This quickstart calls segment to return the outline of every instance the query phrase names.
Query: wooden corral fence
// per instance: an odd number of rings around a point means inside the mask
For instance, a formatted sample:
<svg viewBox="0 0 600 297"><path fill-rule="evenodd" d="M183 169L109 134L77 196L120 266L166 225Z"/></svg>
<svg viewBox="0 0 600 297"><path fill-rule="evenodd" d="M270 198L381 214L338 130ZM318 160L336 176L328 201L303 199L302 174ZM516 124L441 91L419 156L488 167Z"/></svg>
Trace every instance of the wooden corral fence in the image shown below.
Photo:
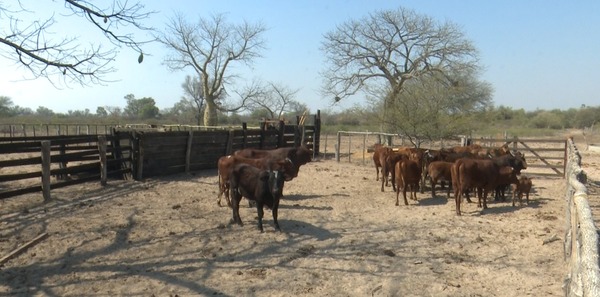
<svg viewBox="0 0 600 297"><path fill-rule="evenodd" d="M95 180L99 180L104 184L109 176L122 176L130 172L129 166L122 165L130 163L130 146L121 146L121 139L116 135L87 135L85 136L68 136L0 137L0 144L0 199L36 192L42 192L45 200L50 199L50 190ZM23 183L14 183L19 180ZM9 170L14 167L17 170ZM56 177L52 181L51 176Z"/></svg>
<svg viewBox="0 0 600 297"><path fill-rule="evenodd" d="M478 144L485 148L496 148L507 144L511 149L519 151L525 154L528 166L527 171L527 175L548 176L557 176L564 177L565 173L567 147L565 139L527 138L521 138L517 137L509 138L463 138L443 139L433 142L423 142L421 147L437 149L469 144ZM374 143L384 143L389 146L413 146L403 136L396 134L375 132L337 131L337 141L335 145L335 157L338 162L346 155L348 162L352 162L353 157L362 157L362 164L372 162L366 156ZM356 152L362 152L362 156L356 156Z"/></svg>
<svg viewBox="0 0 600 297"><path fill-rule="evenodd" d="M567 140L567 146L568 154L566 170L566 180L567 184L566 199L568 204L566 208L566 225L564 243L565 260L568 265L568 270L563 287L565 291L565 296L600 296L600 273L598 249L598 232L594 222L591 210L588 201L588 192L586 187L587 179L586 174L581 167L581 157L574 143L572 138Z"/></svg>
<svg viewBox="0 0 600 297"><path fill-rule="evenodd" d="M127 127L113 128L110 135L0 137L0 199L41 191L47 200L50 196L50 189L58 188L85 182L99 180L106 183L106 176L140 179L154 176L184 172L195 170L216 168L218 158L243 148L256 148L269 149L304 145L312 149L315 155L319 153L320 119L319 113L315 116L314 125L287 125L282 121L273 122L263 121L258 128L248 128L246 124L236 129L211 129L182 131L170 131L162 127L145 127L141 128Z"/></svg>
<svg viewBox="0 0 600 297"><path fill-rule="evenodd" d="M319 153L320 119L316 119L316 125L285 125L283 121L273 122L262 122L259 128L249 128L244 124L241 128L228 130L216 129L212 131L204 130L174 131L140 131L136 130L126 131L116 129L116 133L131 133L133 141L133 174L136 179L141 179L153 176L198 170L216 168L218 158L244 148L251 148L272 149L282 147L291 147L304 145L312 149L315 155Z"/></svg>

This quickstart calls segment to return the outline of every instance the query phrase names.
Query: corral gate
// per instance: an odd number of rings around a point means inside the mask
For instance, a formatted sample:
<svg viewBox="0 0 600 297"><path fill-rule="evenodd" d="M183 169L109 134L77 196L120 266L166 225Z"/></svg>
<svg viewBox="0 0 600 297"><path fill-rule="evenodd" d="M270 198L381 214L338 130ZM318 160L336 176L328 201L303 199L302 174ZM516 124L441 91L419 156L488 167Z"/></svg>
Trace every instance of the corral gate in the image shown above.
<svg viewBox="0 0 600 297"><path fill-rule="evenodd" d="M553 176L565 177L565 170L567 154L567 139L537 138L523 138L513 137L512 139L508 138L496 139L487 139L483 138L479 139L472 139L472 142L479 144L485 148L499 147L503 145L508 145L511 149L519 151L525 154L528 167L526 171L528 175Z"/></svg>

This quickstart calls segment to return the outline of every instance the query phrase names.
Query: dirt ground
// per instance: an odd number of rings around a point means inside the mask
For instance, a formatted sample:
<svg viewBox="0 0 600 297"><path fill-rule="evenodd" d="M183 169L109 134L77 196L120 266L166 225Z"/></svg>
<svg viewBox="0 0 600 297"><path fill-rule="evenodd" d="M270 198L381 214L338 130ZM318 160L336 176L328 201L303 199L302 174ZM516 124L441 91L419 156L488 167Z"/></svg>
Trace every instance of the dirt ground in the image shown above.
<svg viewBox="0 0 600 297"><path fill-rule="evenodd" d="M137 182L112 181L105 187L92 183L53 190L53 201L44 204L40 194L22 196L0 201L0 257L45 231L47 237L0 267L0 295L33 296L563 296L562 284L567 271L563 256L563 235L565 228L565 180L558 178L536 178L530 204L513 208L509 202L491 202L483 213L475 204L463 204L463 217L456 216L454 201L446 199L440 190L435 198L427 191L408 205L395 206L395 195L389 187L382 194L372 163L364 165L326 160L318 160L302 167L298 178L286 183L279 213L281 232L274 231L270 211L265 212L265 232L261 234L256 228L256 210L243 206L240 211L244 226L230 225L231 209L216 205L217 185L216 169ZM588 174L593 213L598 211L600 153L583 152L583 165Z"/></svg>

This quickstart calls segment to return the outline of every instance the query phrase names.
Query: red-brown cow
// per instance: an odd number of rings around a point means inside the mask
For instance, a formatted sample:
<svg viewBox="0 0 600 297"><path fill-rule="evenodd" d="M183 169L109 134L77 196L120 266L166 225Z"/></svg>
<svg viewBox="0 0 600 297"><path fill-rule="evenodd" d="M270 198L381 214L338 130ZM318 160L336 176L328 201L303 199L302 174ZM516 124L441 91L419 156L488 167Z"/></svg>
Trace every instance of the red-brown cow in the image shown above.
<svg viewBox="0 0 600 297"><path fill-rule="evenodd" d="M439 161L434 161L429 164L427 169L430 180L431 185L432 197L435 197L435 187L438 181L441 181L442 189L444 188L444 182L448 182L447 196L449 199L450 193L450 183L452 182L451 169L453 162Z"/></svg>
<svg viewBox="0 0 600 297"><path fill-rule="evenodd" d="M494 190L497 185L497 179L501 168L491 160L479 160L463 158L456 161L451 168L452 180L452 184L454 191L457 215L461 216L460 205L463 193L468 198L468 190L474 188L478 188L479 193L478 198L478 206L487 209L487 197L488 193Z"/></svg>
<svg viewBox="0 0 600 297"><path fill-rule="evenodd" d="M524 193L526 196L526 203L529 204L529 194L531 190L532 186L532 178L525 176L521 176L516 184L512 184L512 192L513 190L512 199L512 205L514 208L515 204L515 197L518 196L519 200L519 204L522 205L522 198Z"/></svg>
<svg viewBox="0 0 600 297"><path fill-rule="evenodd" d="M300 146L298 147L288 147L273 149L257 149L249 148L236 151L233 155L248 158L266 158L276 160L284 160L287 158L291 162L292 166L289 171L286 172L286 181L289 181L298 176L299 168L303 165L309 163L312 159L313 152L305 146Z"/></svg>
<svg viewBox="0 0 600 297"><path fill-rule="evenodd" d="M383 154L387 154L391 149L388 147L386 147L381 144L377 143L376 145L375 143L373 150L374 150L373 155L373 160L376 170L376 181L379 181L379 178L380 168L382 168L382 164L381 157Z"/></svg>
<svg viewBox="0 0 600 297"><path fill-rule="evenodd" d="M410 186L410 195L413 200L417 201L417 191L419 188L419 184L421 180L421 172L422 174L421 165L416 161L407 159L403 159L395 164L396 177L396 181L398 185L396 192L396 206L400 205L399 204L399 198L400 188L402 188L405 205L408 205L408 201L406 195L407 190Z"/></svg>

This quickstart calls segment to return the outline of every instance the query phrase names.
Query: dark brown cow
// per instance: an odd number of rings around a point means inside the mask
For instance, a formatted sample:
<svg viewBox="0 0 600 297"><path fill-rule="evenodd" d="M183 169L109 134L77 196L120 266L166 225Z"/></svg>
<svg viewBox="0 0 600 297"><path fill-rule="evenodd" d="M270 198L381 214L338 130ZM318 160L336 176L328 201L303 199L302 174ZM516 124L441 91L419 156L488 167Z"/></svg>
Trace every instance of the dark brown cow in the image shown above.
<svg viewBox="0 0 600 297"><path fill-rule="evenodd" d="M456 161L451 168L452 180L452 184L454 191L457 215L461 216L460 205L463 193L468 199L468 189L477 188L479 192L478 199L478 206L487 209L487 197L488 193L494 190L497 185L497 179L501 168L491 160L487 159L483 160L462 158Z"/></svg>
<svg viewBox="0 0 600 297"><path fill-rule="evenodd" d="M289 159L293 166L290 172L286 172L286 181L289 181L298 176L299 168L303 165L309 163L312 159L313 152L305 146L298 147L288 147L273 149L257 149L249 148L236 151L233 155L248 158L267 158L277 160L282 160Z"/></svg>
<svg viewBox="0 0 600 297"><path fill-rule="evenodd" d="M239 206L242 196L250 200L256 201L258 217L258 229L263 233L263 226L262 221L264 214L264 206L269 207L272 211L273 218L275 229L281 231L278 221L278 208L282 193L285 180L283 171L279 170L262 170L247 164L236 164L230 171L230 177L229 182L232 190L230 190L233 214L232 223L243 224L239 214Z"/></svg>
<svg viewBox="0 0 600 297"><path fill-rule="evenodd" d="M247 158L235 155L229 155L219 158L217 166L218 167L219 191L217 201L218 205L221 206L221 199L224 194L225 196L227 205L231 207L231 204L229 192L230 187L229 182L231 169L237 164L247 164L263 170L271 169L276 170L283 170L286 180L292 180L291 176L295 173L297 173L297 167L293 166L289 158L279 159L267 157L263 158Z"/></svg>
<svg viewBox="0 0 600 297"><path fill-rule="evenodd" d="M399 198L400 188L402 188L405 205L408 205L408 201L406 195L407 190L410 186L410 195L413 200L417 201L417 191L419 188L419 184L421 180L421 164L416 161L407 159L403 159L395 164L396 180L397 184L398 184L396 192L396 206L400 205L399 204Z"/></svg>
<svg viewBox="0 0 600 297"><path fill-rule="evenodd" d="M438 181L441 181L442 190L444 186L444 182L448 182L448 184L452 183L451 168L454 162L438 161L434 161L429 164L427 169L430 180L431 185L432 197L435 197L435 187ZM449 199L450 193L450 186L448 185L447 196Z"/></svg>
<svg viewBox="0 0 600 297"><path fill-rule="evenodd" d="M532 178L527 177L525 176L521 176L516 184L512 184L512 205L514 208L515 204L515 197L518 196L519 200L519 204L522 205L522 199L524 193L526 196L526 203L529 204L529 194L531 190L532 186Z"/></svg>

